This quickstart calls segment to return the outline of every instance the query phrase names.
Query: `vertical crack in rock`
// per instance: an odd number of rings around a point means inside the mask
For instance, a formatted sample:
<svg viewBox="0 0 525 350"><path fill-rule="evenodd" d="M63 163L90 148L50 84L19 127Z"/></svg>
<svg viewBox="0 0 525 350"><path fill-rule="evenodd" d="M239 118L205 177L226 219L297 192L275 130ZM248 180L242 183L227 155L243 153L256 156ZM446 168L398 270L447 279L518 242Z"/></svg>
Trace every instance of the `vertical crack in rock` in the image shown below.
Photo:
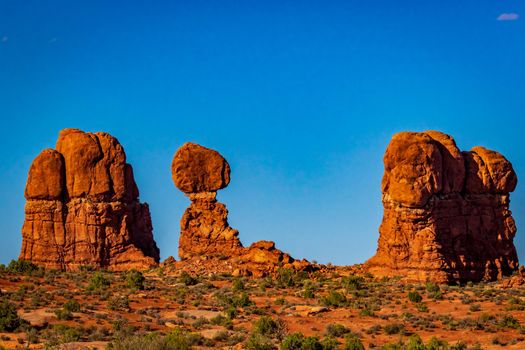
<svg viewBox="0 0 525 350"><path fill-rule="evenodd" d="M64 270L75 270L83 266L89 266L114 270L126 270L132 268L144 269L157 265L159 258L159 251L153 238L151 219L148 205L138 202L138 191L130 165L126 163L126 156L123 148L116 138L106 133L86 133L77 129L65 129L60 132L55 149L45 149L34 160L30 168L25 193L26 200L25 211L25 219L22 231L23 240L20 258L48 268Z"/></svg>
<svg viewBox="0 0 525 350"><path fill-rule="evenodd" d="M510 162L500 153L481 147L475 147L469 152L460 152L451 136L435 131L421 132L403 132L394 135L384 155L385 170L382 182L383 219L379 229L380 235L376 255L366 263L369 271L379 276L401 275L413 280L445 282L456 282L494 280L510 274L518 268L518 258L513 242L517 230L509 208L509 193L516 188L517 178Z"/></svg>

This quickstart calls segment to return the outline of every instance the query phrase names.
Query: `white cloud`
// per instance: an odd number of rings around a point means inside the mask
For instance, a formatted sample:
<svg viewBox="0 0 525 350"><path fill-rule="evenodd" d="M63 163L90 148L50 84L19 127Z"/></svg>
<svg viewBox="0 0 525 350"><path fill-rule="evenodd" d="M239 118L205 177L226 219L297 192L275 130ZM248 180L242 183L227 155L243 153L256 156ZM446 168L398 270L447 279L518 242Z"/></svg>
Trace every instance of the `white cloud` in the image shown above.
<svg viewBox="0 0 525 350"><path fill-rule="evenodd" d="M499 15L497 19L499 21L514 21L519 19L519 14L515 13L503 13Z"/></svg>

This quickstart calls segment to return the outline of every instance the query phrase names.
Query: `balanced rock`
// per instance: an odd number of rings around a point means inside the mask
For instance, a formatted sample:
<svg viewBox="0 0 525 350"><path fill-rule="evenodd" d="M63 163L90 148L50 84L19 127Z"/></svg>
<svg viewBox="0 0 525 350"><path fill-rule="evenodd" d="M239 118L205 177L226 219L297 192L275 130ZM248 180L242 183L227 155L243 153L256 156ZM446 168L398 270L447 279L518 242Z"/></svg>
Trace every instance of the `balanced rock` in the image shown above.
<svg viewBox="0 0 525 350"><path fill-rule="evenodd" d="M159 260L159 251L153 238L149 206L138 201L138 192L131 166L127 164L124 150L117 139L106 133L85 133L77 129L64 129L60 133L55 149L46 149L37 156L30 167L25 193L26 200L25 211L25 219L22 231L23 240L20 258L48 268L64 270L75 270L83 266L87 266L117 270L125 270L132 268L144 269L156 265Z"/></svg>
<svg viewBox="0 0 525 350"><path fill-rule="evenodd" d="M184 213L180 223L179 256L183 262L194 260L203 261L207 259L228 260L234 265L238 274L247 275L261 276L275 272L280 267L304 270L309 268L310 264L304 260L300 261L294 259L276 248L274 242L262 241L254 243L248 248L244 248L238 236L238 231L230 227L228 221L228 211L225 205L217 201L216 195L218 190L226 187L230 181L230 167L227 161L217 152L194 143L186 143L177 150L174 156L172 164L172 174L175 185L190 198L191 203Z"/></svg>
<svg viewBox="0 0 525 350"><path fill-rule="evenodd" d="M376 255L367 262L368 270L378 276L401 275L417 281L432 280L438 282L457 282L501 279L518 268L518 260L513 241L516 229L509 207L509 193L516 188L517 178L510 162L499 153L476 146L470 151L461 153L451 136L436 131L421 132L404 132L394 135L385 153L384 160L385 171L382 182L382 197L384 212Z"/></svg>

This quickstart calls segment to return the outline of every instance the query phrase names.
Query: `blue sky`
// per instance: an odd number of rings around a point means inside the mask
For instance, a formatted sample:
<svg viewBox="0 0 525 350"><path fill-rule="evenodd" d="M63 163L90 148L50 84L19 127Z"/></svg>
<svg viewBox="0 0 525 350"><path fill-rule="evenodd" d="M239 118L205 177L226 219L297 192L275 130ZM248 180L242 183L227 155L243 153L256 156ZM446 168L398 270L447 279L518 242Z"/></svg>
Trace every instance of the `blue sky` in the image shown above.
<svg viewBox="0 0 525 350"><path fill-rule="evenodd" d="M525 151L522 143L525 124L525 4L524 0L460 1L155 1L70 1L0 0L0 118L3 130L0 151L0 221L3 225L0 263L19 256L24 201L23 192L30 162L44 148L53 147L59 130L66 127L108 132L120 139L133 166L142 199L150 204L155 236L163 258L177 253L180 218L189 201L173 185L169 168L175 149L188 140L219 150L232 165L231 186L219 192L219 199L229 207L231 225L239 230L243 244L267 238L294 256L341 264L362 263L375 252L382 211L380 191L382 156L392 134L398 131L436 129L452 134L462 150L479 144L502 152L514 165L520 179L525 179ZM525 187L520 183L511 197L511 207L518 226L516 242L522 264L525 260Z"/></svg>

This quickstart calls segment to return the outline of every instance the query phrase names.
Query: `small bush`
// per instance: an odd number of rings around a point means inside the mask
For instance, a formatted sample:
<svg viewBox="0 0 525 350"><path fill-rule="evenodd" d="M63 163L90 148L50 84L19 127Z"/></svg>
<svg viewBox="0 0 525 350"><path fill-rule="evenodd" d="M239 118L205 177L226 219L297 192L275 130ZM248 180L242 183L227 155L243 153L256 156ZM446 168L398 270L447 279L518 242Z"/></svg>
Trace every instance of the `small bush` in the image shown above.
<svg viewBox="0 0 525 350"><path fill-rule="evenodd" d="M184 271L180 274L179 279L179 281L185 285L188 286L196 285L199 282L198 279L192 276L188 273L185 271Z"/></svg>
<svg viewBox="0 0 525 350"><path fill-rule="evenodd" d="M126 295L120 296L119 297L118 295L111 298L108 303L108 307L110 310L117 311L128 311L130 308L129 303L129 299Z"/></svg>
<svg viewBox="0 0 525 350"><path fill-rule="evenodd" d="M9 302L4 300L0 302L0 332L12 332L18 329L22 325L22 321L18 315L16 310L16 306Z"/></svg>
<svg viewBox="0 0 525 350"><path fill-rule="evenodd" d="M111 283L109 279L101 272L95 272L91 278L88 285L88 290L93 291L99 291L104 290L110 287Z"/></svg>
<svg viewBox="0 0 525 350"><path fill-rule="evenodd" d="M331 290L328 295L324 297L321 299L321 303L325 305L326 306L337 307L341 307L346 305L347 303L347 298L341 293L337 291L333 290Z"/></svg>
<svg viewBox="0 0 525 350"><path fill-rule="evenodd" d="M126 281L128 288L136 290L144 290L144 285L145 279L144 275L140 272L134 269L131 269L126 275Z"/></svg>
<svg viewBox="0 0 525 350"><path fill-rule="evenodd" d="M404 327L403 324L397 323L390 323L392 324L388 324L383 327L384 331L387 335L398 334L402 333L404 331Z"/></svg>
<svg viewBox="0 0 525 350"><path fill-rule="evenodd" d="M67 301L63 306L63 309L68 311L71 312L79 312L80 310L80 305L75 299Z"/></svg>
<svg viewBox="0 0 525 350"><path fill-rule="evenodd" d="M254 333L249 337L245 344L245 348L248 350L272 350L276 349L271 340L267 337L260 334Z"/></svg>
<svg viewBox="0 0 525 350"><path fill-rule="evenodd" d="M408 298L411 302L416 303L420 303L422 300L423 299L421 295L416 291L412 291L408 293Z"/></svg>
<svg viewBox="0 0 525 350"><path fill-rule="evenodd" d="M349 291L354 290L358 290L362 288L364 282L364 278L359 276L351 275L342 279L342 283L343 287L347 289Z"/></svg>
<svg viewBox="0 0 525 350"><path fill-rule="evenodd" d="M232 290L235 292L241 291L245 290L245 287L243 281L240 279L235 279L232 284Z"/></svg>
<svg viewBox="0 0 525 350"><path fill-rule="evenodd" d="M28 261L22 260L11 260L6 269L9 273L17 274L32 275L38 272L38 273L42 273L44 269L42 269L36 265Z"/></svg>
<svg viewBox="0 0 525 350"><path fill-rule="evenodd" d="M363 350L365 349L360 339L356 335L351 333L352 334L348 334L345 338L345 342L344 349L347 350Z"/></svg>
<svg viewBox="0 0 525 350"><path fill-rule="evenodd" d="M71 311L66 310L62 308L54 310L54 312L56 316L59 320L69 320L73 319L73 315Z"/></svg>
<svg viewBox="0 0 525 350"><path fill-rule="evenodd" d="M327 336L336 337L334 338L339 338L350 332L348 328L341 324L329 324L326 328L325 332Z"/></svg>

